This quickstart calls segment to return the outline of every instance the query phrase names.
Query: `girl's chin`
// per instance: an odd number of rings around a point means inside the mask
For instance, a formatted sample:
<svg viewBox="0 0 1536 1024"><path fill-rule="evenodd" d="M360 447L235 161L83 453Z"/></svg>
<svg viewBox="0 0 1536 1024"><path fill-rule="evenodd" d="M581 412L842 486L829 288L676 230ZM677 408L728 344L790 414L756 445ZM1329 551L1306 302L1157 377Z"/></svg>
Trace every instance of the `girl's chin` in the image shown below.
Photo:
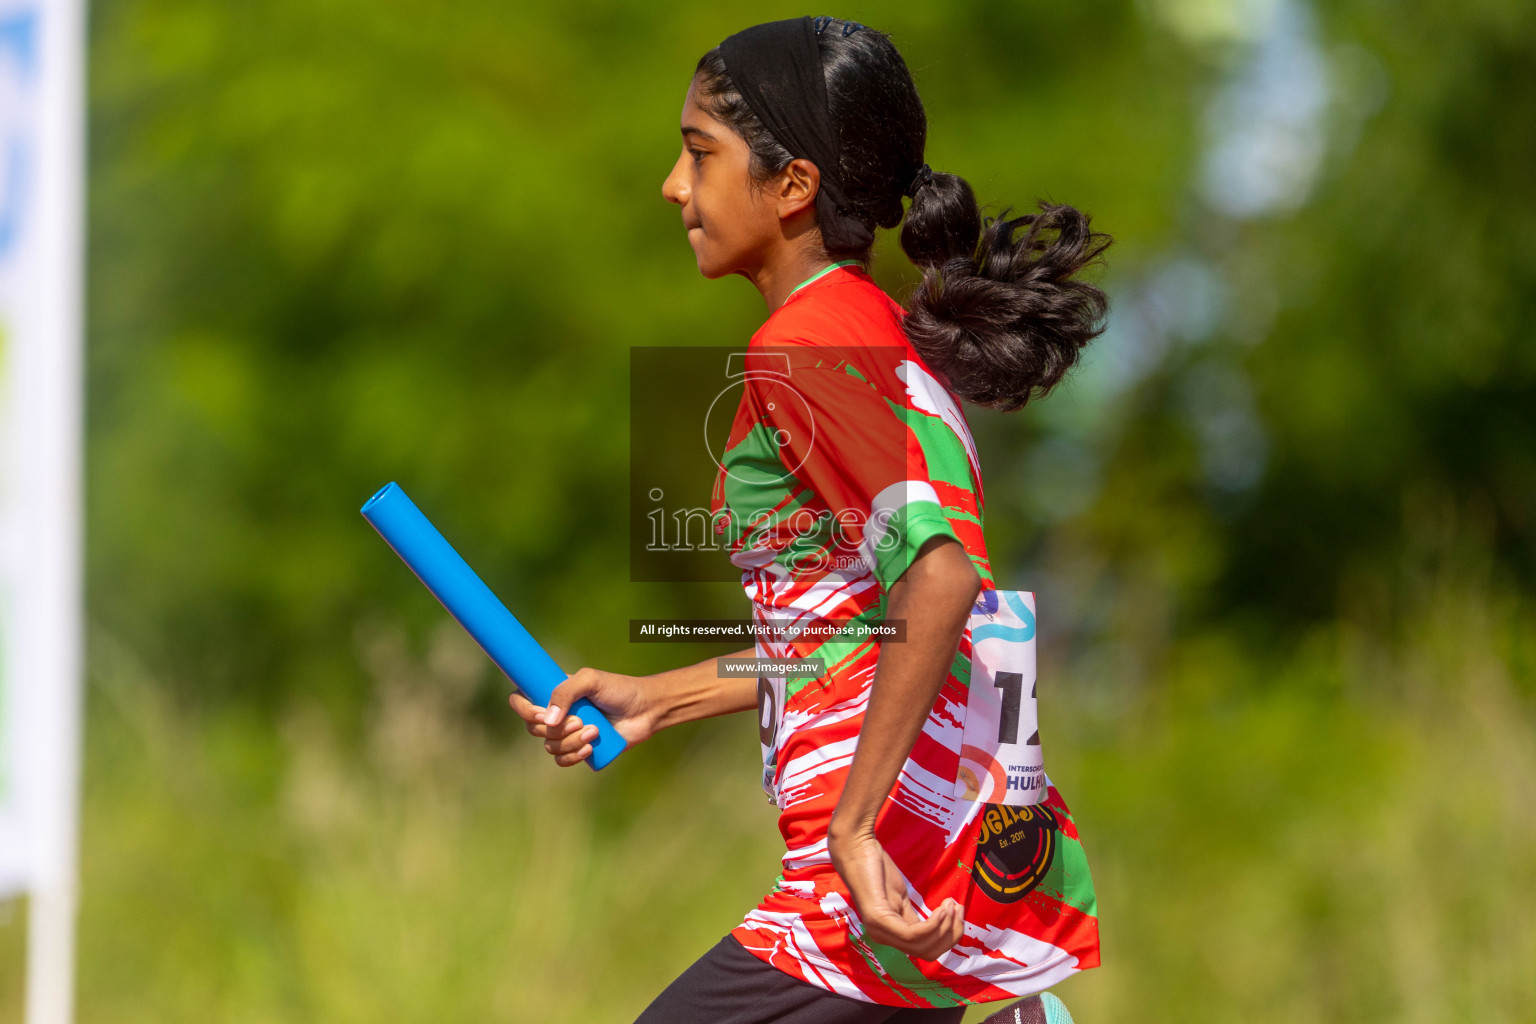
<svg viewBox="0 0 1536 1024"><path fill-rule="evenodd" d="M709 240L702 228L690 228L687 233L688 242L695 254L697 267L700 274L707 279L717 279L735 272L733 268L740 264L731 259L729 252L721 252L718 246L711 245Z"/></svg>
<svg viewBox="0 0 1536 1024"><path fill-rule="evenodd" d="M715 279L726 275L727 271L725 267L710 254L695 247L696 262L699 273L707 279Z"/></svg>

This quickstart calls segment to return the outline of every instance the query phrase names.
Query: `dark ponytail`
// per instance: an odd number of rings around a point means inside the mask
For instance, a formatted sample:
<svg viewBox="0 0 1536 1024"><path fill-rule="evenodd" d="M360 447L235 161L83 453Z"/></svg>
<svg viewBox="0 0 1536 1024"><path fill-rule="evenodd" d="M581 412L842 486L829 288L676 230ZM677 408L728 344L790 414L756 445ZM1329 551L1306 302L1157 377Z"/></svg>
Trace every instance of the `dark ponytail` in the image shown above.
<svg viewBox="0 0 1536 1024"><path fill-rule="evenodd" d="M905 331L923 360L955 394L973 403L1012 412L1050 391L1076 362L1083 346L1103 331L1108 302L1103 290L1074 276L1101 259L1110 237L1089 230L1089 217L1069 206L1040 203L1040 214L984 219L971 187L955 174L925 172L926 117L908 67L886 34L848 20L816 18L830 116L840 135L840 178L852 209L844 211L872 228L902 224L902 200L913 181L918 183L899 238L903 249L924 276L906 305ZM758 183L773 179L793 158L765 128L736 91L717 48L703 55L695 71L701 105L745 139L751 153L750 173ZM856 252L825 249L827 258L870 261L871 249Z"/></svg>
<svg viewBox="0 0 1536 1024"><path fill-rule="evenodd" d="M1048 393L1076 363L1082 348L1103 331L1108 302L1103 290L1074 276L1100 259L1110 237L1089 230L1089 217L1070 206L1041 202L1039 214L983 219L972 189L962 177L936 172L928 183L916 191L900 235L902 249L923 272L923 279L907 302L906 333L919 353L954 393L976 404L1011 412Z"/></svg>

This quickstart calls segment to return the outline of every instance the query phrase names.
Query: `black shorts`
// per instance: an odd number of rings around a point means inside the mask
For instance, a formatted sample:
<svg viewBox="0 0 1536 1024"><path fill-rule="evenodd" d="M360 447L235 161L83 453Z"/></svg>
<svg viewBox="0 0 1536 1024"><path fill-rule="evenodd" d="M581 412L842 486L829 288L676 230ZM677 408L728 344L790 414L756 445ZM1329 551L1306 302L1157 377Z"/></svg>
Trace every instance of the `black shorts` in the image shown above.
<svg viewBox="0 0 1536 1024"><path fill-rule="evenodd" d="M838 995L788 975L746 951L729 933L674 981L643 1012L635 1024L851 1024L961 1024L966 1008L902 1008L875 1004Z"/></svg>

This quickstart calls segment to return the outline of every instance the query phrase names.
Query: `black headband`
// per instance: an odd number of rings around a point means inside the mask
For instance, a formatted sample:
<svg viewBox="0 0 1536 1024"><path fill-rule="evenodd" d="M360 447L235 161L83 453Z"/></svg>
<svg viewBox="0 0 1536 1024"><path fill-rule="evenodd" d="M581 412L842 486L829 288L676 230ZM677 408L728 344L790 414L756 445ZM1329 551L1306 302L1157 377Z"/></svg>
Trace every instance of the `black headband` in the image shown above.
<svg viewBox="0 0 1536 1024"><path fill-rule="evenodd" d="M816 205L824 245L831 250L860 250L873 243L873 230L846 212L849 205L840 177L840 139L829 112L815 19L807 16L757 25L726 38L719 47L728 74L733 84L768 131L793 157L809 159L820 171L820 185Z"/></svg>

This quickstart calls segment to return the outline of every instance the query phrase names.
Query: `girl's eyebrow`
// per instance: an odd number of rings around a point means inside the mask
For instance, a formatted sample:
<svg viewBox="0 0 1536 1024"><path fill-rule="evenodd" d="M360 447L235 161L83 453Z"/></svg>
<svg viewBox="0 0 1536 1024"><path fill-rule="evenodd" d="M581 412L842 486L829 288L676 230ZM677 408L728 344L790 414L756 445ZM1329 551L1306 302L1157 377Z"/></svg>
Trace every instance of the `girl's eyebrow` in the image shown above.
<svg viewBox="0 0 1536 1024"><path fill-rule="evenodd" d="M713 135L697 127L689 125L685 125L681 127L681 134L686 137L691 134L697 135L704 140L710 142L714 142L718 140Z"/></svg>

